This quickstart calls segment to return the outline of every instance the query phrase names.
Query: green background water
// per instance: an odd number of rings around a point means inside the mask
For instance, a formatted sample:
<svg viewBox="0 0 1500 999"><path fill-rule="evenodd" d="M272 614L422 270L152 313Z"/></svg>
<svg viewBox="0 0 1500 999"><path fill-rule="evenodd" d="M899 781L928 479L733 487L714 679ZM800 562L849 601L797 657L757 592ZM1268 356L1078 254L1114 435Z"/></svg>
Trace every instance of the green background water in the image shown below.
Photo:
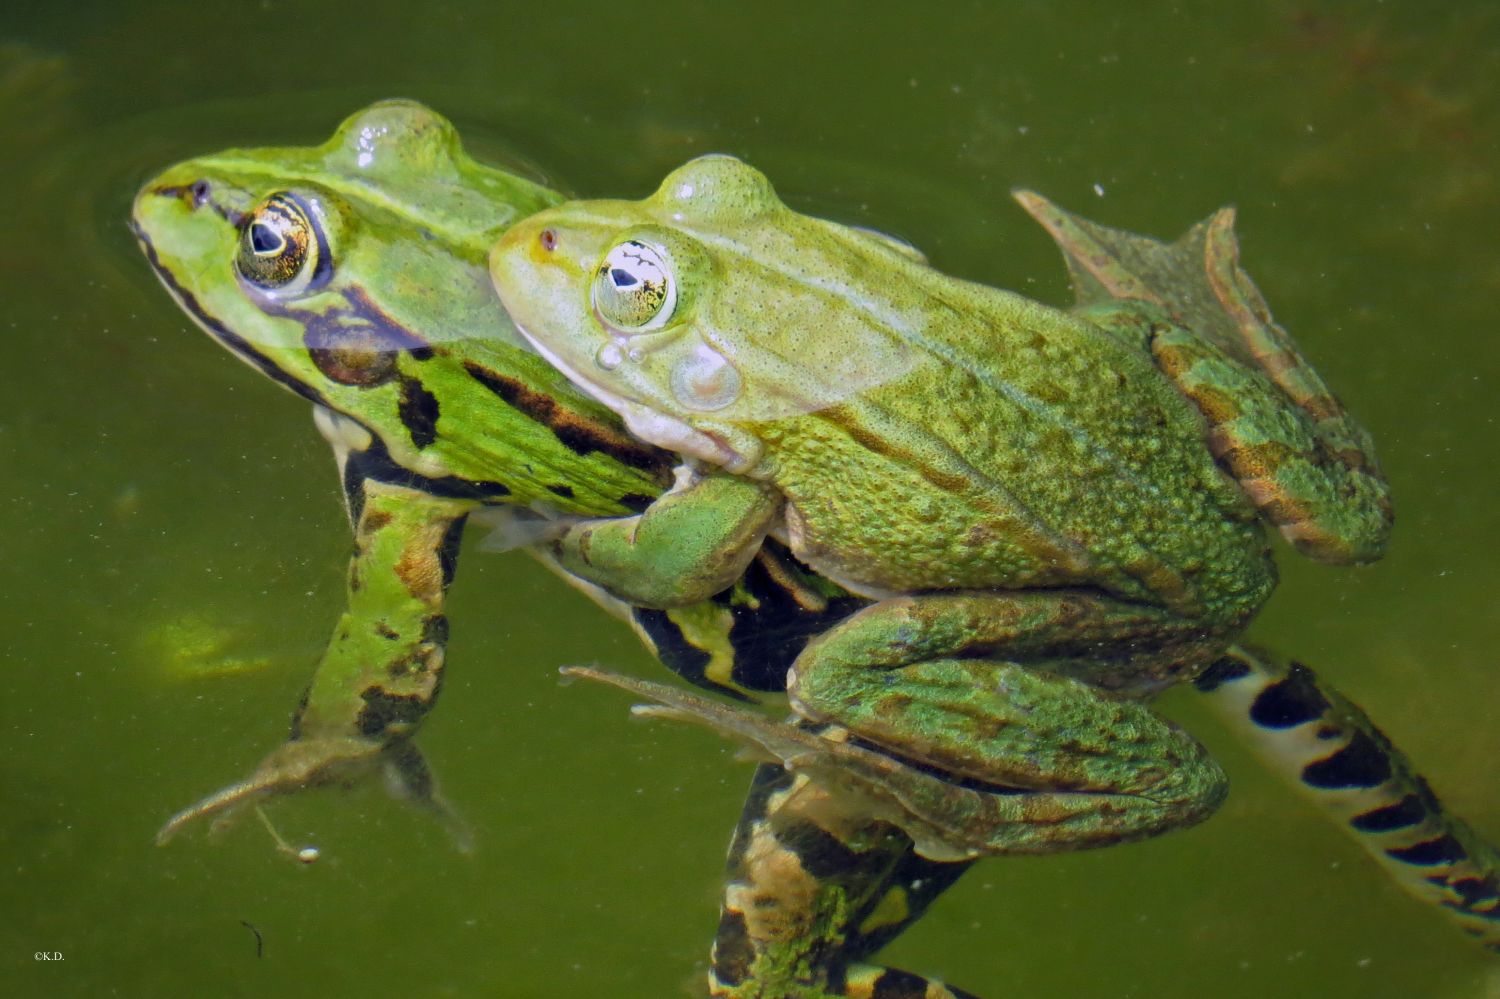
<svg viewBox="0 0 1500 999"><path fill-rule="evenodd" d="M651 997L695 994L714 921L721 856L749 770L705 732L629 722L611 691L557 686L555 665L588 660L657 676L634 637L522 557L468 552L452 597L451 680L423 744L480 840L472 858L453 852L440 829L373 790L317 795L272 810L289 840L321 845L326 859L305 869L276 854L255 823L155 848L152 832L176 808L245 771L274 744L340 607L347 539L331 464L300 403L237 363L188 324L156 286L123 226L133 189L166 162L233 144L319 143L345 114L380 96L420 97L456 120L472 148L523 155L574 192L639 196L690 154L728 150L764 168L793 205L908 237L944 269L1063 303L1067 291L1056 251L1005 195L1022 184L1110 224L1168 237L1225 201L1239 204L1247 266L1333 386L1374 431L1399 501L1397 539L1386 563L1360 572L1285 562L1284 582L1256 635L1307 660L1361 701L1479 829L1500 836L1496 579L1500 256L1500 19L1493 4L1180 4L1133 12L1117 2L972 4L437 4L10 3L0 15L0 338L0 465L5 503L0 542L0 992L9 995L559 996ZM997 996L1500 996L1494 964L1435 915L1406 900L1328 823L1258 767L1184 691L1163 701L1222 757L1235 785L1229 805L1200 829L1095 854L981 864L890 952L892 961Z"/></svg>

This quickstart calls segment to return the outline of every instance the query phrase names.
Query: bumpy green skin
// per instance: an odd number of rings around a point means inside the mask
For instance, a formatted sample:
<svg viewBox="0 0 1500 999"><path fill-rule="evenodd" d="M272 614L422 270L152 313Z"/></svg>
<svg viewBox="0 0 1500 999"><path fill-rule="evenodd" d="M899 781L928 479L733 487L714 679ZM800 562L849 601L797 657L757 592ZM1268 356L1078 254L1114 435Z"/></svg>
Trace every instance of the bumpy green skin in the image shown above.
<svg viewBox="0 0 1500 999"><path fill-rule="evenodd" d="M940 274L884 239L788 210L759 172L719 155L689 162L643 202L580 202L547 210L507 231L490 258L497 291L523 334L580 384L621 414L633 433L712 469L672 493L673 516L697 500L721 517L721 528L673 538L673 565L697 542L704 565L736 567L721 545L753 548L767 529L782 529L793 552L816 570L879 601L810 644L788 675L792 703L805 718L836 722L886 750L953 773L1038 792L1030 820L979 829L944 796L912 807L961 855L1081 848L1142 837L1202 819L1223 797L1223 776L1193 740L1161 721L1122 717L1119 703L1096 688L1137 696L1196 674L1222 651L1269 595L1276 576L1255 508L1276 507L1269 490L1314 480L1356 510L1349 513L1310 501L1281 522L1314 515L1324 533L1366 532L1318 549L1325 557L1378 552L1389 522L1383 493L1346 487L1379 481L1371 462L1319 452L1316 419L1256 355L1179 324L1160 300L1122 303L1106 292L1091 320ZM560 564L628 600L663 594L654 507L637 517L578 527L555 542ZM1196 272L1203 255L1168 255L1173 285L1242 296L1219 307L1242 306L1250 282L1217 287ZM762 493L727 494L718 481L727 472L774 489L785 500L780 522L765 515ZM691 602L724 580L699 571L681 575L675 598ZM1283 447L1274 463L1233 460L1270 443ZM1100 272L1128 274L1128 264L1095 253ZM608 565L593 564L600 537L612 538ZM1284 355L1270 365L1282 373L1301 357Z"/></svg>
<svg viewBox="0 0 1500 999"><path fill-rule="evenodd" d="M355 542L348 575L348 604L293 721L291 737L249 777L180 812L160 832L163 843L188 823L210 815L222 822L265 797L330 783L346 784L382 769L414 799L445 814L460 839L465 832L444 806L412 737L441 684L447 629L442 600L455 570L458 538L468 514L513 503L576 516L615 513L642 505L671 481L667 455L629 439L612 413L584 397L520 342L489 286L484 261L490 241L513 218L557 199L524 179L469 161L447 122L419 104L389 100L350 117L325 147L233 151L180 164L145 186L136 201L133 222L143 248L166 286L198 324L253 367L315 404L316 421L339 459ZM731 588L702 604L662 611L619 607L668 666L702 686L731 693L782 687L789 658L812 635L862 602L766 550ZM916 877L930 887L921 900L863 930L821 917L815 975L858 989L882 976L908 983L923 979L866 965L845 972L909 924L965 865L934 865L913 856L908 838L890 828L880 842L863 845L858 865L823 872L831 892L878 898ZM238 243L273 196L291 191L318 216L330 266L320 285L301 294L267 293L237 273ZM827 908L802 896L804 880L782 880L783 864L762 870L752 860L746 869L764 894L784 894L786 907ZM781 940L754 944L767 965L739 985L790 996L768 973ZM763 798L747 807L745 824L765 816ZM844 909L864 923L869 913Z"/></svg>
<svg viewBox="0 0 1500 999"><path fill-rule="evenodd" d="M1261 511L1302 554L1320 561L1344 564L1375 561L1385 552L1392 516L1388 487L1379 472L1368 433L1349 416L1282 327L1275 322L1262 296L1239 263L1233 209L1223 208L1170 244L1103 226L1069 214L1033 192L1016 191L1017 201L1052 234L1064 251L1080 306L1116 308L1120 299L1163 306L1195 334L1172 333L1146 344L1160 365L1199 408L1208 423L1207 442Z"/></svg>

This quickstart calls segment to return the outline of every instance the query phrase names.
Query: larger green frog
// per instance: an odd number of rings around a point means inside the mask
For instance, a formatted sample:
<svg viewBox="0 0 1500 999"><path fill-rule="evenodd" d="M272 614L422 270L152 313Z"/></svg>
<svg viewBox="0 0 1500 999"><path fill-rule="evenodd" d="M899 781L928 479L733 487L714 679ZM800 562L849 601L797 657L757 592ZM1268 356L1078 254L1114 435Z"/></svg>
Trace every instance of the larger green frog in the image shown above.
<svg viewBox="0 0 1500 999"><path fill-rule="evenodd" d="M547 210L507 231L491 258L496 288L519 329L566 373L622 415L636 436L691 457L695 467L643 515L577 526L553 544L561 565L634 603L696 602L736 578L768 532L777 532L803 562L876 601L804 650L787 679L794 706L808 719L837 722L887 751L969 778L1030 790L1002 825L964 830L960 852L1035 852L1133 839L1203 819L1222 799L1224 777L1195 741L1122 694L1143 694L1197 674L1220 655L1272 591L1275 575L1257 507L1307 554L1329 561L1368 561L1383 551L1390 508L1366 440L1285 339L1276 353L1177 325L1163 308L1113 301L1081 316L941 274L892 241L790 211L759 172L730 157L712 155L677 170L644 202L580 202Z"/></svg>
<svg viewBox="0 0 1500 999"><path fill-rule="evenodd" d="M628 598L670 602L691 597L706 564L729 573L766 531L876 603L809 645L788 677L794 705L822 728L790 727L659 685L586 671L738 737L904 829L927 857L1064 849L1150 834L1203 817L1220 791L1217 772L1186 738L1128 700L1187 676L1273 763L1330 812L1401 885L1493 949L1500 949L1500 853L1453 817L1366 715L1299 664L1232 643L1275 579L1252 509L1304 554L1326 562L1368 562L1384 552L1391 508L1366 437L1310 368L1239 265L1232 210L1222 210L1171 245L1081 220L1026 191L1016 196L1062 246L1079 297L1074 316L934 273L909 245L790 212L756 171L718 156L674 172L646 202L586 202L553 209L513 228L492 253L492 277L523 333L644 438L690 456L673 492L640 517L581 525L553 541L562 564ZM668 509L698 527L658 552L647 521ZM985 581L990 593L940 592ZM715 465L745 480L727 489Z"/></svg>

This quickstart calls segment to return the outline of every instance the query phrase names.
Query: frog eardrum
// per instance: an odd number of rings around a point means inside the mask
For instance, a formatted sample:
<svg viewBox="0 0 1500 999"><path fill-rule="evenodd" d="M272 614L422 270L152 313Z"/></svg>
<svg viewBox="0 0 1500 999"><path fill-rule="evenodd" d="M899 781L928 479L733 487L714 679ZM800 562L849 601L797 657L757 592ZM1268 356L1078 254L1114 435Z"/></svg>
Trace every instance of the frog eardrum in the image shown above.
<svg viewBox="0 0 1500 999"><path fill-rule="evenodd" d="M296 296L313 290L325 283L332 270L332 255L313 211L297 196L288 192L277 192L268 196L246 215L241 227L236 269L241 277L259 290L281 296Z"/></svg>
<svg viewBox="0 0 1500 999"><path fill-rule="evenodd" d="M592 296L594 307L601 319L609 325L626 334L652 331L663 327L671 320L676 308L677 291L666 256L657 248L636 240L624 240L610 249L597 269L593 283Z"/></svg>

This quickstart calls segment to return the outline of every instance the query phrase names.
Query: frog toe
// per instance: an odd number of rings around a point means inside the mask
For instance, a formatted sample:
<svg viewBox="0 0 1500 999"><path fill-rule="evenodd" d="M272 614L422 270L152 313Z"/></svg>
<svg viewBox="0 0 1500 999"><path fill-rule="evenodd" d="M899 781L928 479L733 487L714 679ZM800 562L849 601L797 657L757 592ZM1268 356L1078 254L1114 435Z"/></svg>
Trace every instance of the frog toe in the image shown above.
<svg viewBox="0 0 1500 999"><path fill-rule="evenodd" d="M212 817L214 832L231 825L245 807L271 798L334 782L353 782L379 760L385 748L378 744L354 739L291 740L267 756L249 777L212 793L172 816L157 833L156 844L164 845L186 826L200 819ZM430 793L430 774L427 784Z"/></svg>

